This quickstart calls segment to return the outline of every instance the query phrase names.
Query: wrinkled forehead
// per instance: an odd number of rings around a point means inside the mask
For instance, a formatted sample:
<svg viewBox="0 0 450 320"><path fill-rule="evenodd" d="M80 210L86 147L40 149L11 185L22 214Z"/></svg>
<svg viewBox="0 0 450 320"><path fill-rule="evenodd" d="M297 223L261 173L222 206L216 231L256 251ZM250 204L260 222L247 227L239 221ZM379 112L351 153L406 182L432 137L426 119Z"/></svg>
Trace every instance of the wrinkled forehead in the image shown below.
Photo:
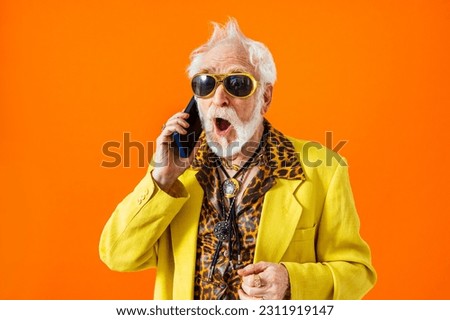
<svg viewBox="0 0 450 320"><path fill-rule="evenodd" d="M248 53L243 46L233 43L224 43L215 46L205 53L202 59L201 71L211 73L221 74L233 72L248 72L252 74L256 77L260 76L254 73L256 72L254 67L250 62Z"/></svg>

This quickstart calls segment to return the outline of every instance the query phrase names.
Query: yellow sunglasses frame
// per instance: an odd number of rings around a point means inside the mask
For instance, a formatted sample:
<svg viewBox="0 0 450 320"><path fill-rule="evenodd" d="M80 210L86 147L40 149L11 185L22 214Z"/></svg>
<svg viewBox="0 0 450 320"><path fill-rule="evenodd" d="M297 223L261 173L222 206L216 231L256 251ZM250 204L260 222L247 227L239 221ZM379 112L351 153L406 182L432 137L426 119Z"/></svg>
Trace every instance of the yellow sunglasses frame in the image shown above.
<svg viewBox="0 0 450 320"><path fill-rule="evenodd" d="M246 76L251 79L253 86L252 90L251 91L248 95L242 97L233 95L233 94L229 92L225 86L223 86L224 90L230 95L233 97L240 98L244 99L249 97L254 94L259 84L257 80L254 78L252 74L244 72L234 72L230 73L222 74L198 73L196 74L192 77L191 84L192 87L192 81L198 76L209 76L214 78L215 80L215 86L213 90L208 95L204 96L199 96L194 94L196 97L206 99L214 95L215 92L220 83L224 84L223 83L224 79L228 77L229 76L242 75Z"/></svg>

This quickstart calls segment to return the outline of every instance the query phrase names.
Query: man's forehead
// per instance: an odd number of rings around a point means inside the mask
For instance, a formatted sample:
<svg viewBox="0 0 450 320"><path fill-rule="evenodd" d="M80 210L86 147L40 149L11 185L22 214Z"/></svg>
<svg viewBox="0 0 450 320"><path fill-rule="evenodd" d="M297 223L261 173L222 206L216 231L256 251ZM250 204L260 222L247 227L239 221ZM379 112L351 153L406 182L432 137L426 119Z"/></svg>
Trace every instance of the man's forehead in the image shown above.
<svg viewBox="0 0 450 320"><path fill-rule="evenodd" d="M206 52L202 60L202 72L217 73L243 72L247 72L254 73L254 68L250 62L249 57L246 51L240 46L229 44L222 44L210 49L208 52Z"/></svg>
<svg viewBox="0 0 450 320"><path fill-rule="evenodd" d="M217 74L222 73L230 73L249 72L253 72L253 68L250 71L248 67L236 64L232 64L228 65L225 64L220 66L214 65L206 66L208 65L202 66L201 72L204 73L213 73Z"/></svg>

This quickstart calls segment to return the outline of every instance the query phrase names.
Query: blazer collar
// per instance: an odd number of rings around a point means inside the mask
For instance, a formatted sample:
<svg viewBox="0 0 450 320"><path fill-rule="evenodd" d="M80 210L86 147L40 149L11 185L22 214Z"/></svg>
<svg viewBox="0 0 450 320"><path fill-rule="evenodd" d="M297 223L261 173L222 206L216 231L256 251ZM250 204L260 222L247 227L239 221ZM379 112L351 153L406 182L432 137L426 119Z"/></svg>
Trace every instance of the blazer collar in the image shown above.
<svg viewBox="0 0 450 320"><path fill-rule="evenodd" d="M263 149L259 161L262 168L270 170L269 175L279 178L294 180L298 179L305 180L304 171L295 148L292 143L284 134L273 127L268 120L264 119ZM209 168L213 168L217 167L218 156L214 154L207 144L205 133L203 131L199 138L200 144L191 166L195 170L201 170L205 167Z"/></svg>

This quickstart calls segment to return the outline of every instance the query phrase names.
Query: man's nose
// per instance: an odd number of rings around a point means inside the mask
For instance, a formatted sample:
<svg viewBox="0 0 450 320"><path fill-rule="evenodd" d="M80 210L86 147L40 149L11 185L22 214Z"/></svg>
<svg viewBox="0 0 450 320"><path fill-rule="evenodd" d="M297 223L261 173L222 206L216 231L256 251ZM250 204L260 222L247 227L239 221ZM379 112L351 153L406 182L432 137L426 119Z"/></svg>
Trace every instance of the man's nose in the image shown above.
<svg viewBox="0 0 450 320"><path fill-rule="evenodd" d="M221 107L225 107L229 106L230 101L229 100L229 96L225 90L223 85L221 82L217 87L215 92L213 96L213 101L214 105Z"/></svg>

